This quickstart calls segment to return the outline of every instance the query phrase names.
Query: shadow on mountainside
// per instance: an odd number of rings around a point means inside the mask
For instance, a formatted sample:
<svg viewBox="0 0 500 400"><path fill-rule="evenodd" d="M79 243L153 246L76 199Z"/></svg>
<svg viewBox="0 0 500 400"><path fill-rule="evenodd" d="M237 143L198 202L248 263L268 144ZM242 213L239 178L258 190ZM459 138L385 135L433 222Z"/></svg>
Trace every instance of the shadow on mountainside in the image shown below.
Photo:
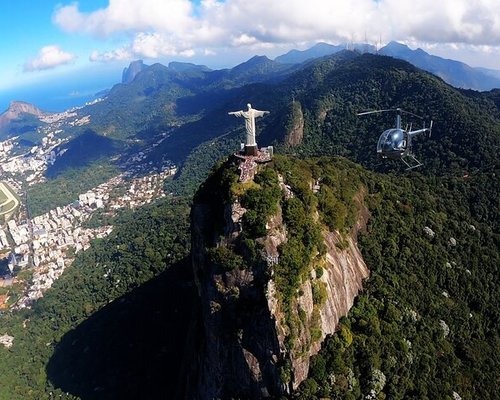
<svg viewBox="0 0 500 400"><path fill-rule="evenodd" d="M60 148L65 151L58 157L53 165L49 165L47 169L46 176L50 178L55 178L68 169L75 168L85 168L102 158L119 154L121 147L120 142L101 135L90 129L86 129L84 133L61 145Z"/></svg>
<svg viewBox="0 0 500 400"><path fill-rule="evenodd" d="M173 398L176 393L193 303L197 298L188 257L155 278L109 304L94 314L73 330L63 336L47 366L47 375L53 385L82 399L118 399Z"/></svg>

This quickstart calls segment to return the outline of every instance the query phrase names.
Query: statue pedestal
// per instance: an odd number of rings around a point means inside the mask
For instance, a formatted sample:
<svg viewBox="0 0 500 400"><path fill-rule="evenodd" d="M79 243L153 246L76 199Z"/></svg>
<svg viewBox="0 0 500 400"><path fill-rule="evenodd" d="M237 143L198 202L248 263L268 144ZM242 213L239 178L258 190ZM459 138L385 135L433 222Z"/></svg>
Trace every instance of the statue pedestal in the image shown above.
<svg viewBox="0 0 500 400"><path fill-rule="evenodd" d="M244 154L247 156L257 156L258 154L258 150L257 145L245 145L245 150Z"/></svg>

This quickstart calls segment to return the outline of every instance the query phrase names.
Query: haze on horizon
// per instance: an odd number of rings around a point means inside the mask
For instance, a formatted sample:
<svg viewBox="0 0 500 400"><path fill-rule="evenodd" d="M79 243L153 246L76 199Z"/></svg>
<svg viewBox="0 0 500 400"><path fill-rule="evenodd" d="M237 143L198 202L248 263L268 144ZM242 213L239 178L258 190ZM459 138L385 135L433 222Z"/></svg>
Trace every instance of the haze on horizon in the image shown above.
<svg viewBox="0 0 500 400"><path fill-rule="evenodd" d="M393 39L415 48L419 47L432 54L461 61L473 66L500 70L500 0L443 0L439 2L424 0L417 2L409 0L289 0L285 2L272 2L261 0L145 0L83 0L76 2L65 0L48 0L41 2L26 0L6 0L0 6L3 22L0 26L0 35L3 39L0 57L4 71L0 78L0 99L4 102L7 95L23 101L16 94L39 90L46 85L59 87L61 94L66 89L61 82L88 81L88 88L67 90L79 95L91 89L103 89L119 81L121 70L133 59L144 59L146 63L161 62L165 64L172 60L204 64L212 68L231 67L257 54L273 58L294 48L304 49L320 41L335 44L350 42L366 42L384 45Z"/></svg>

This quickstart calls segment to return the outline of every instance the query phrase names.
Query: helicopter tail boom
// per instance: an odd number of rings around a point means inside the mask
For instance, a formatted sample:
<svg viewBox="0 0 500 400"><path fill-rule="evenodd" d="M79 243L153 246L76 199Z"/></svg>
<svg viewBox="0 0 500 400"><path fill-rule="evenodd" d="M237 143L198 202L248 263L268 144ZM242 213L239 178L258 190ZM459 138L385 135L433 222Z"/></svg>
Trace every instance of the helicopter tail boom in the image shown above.
<svg viewBox="0 0 500 400"><path fill-rule="evenodd" d="M408 131L408 135L411 137L415 136L421 133L428 132L430 133L431 132L431 128L423 128L418 130L412 131Z"/></svg>

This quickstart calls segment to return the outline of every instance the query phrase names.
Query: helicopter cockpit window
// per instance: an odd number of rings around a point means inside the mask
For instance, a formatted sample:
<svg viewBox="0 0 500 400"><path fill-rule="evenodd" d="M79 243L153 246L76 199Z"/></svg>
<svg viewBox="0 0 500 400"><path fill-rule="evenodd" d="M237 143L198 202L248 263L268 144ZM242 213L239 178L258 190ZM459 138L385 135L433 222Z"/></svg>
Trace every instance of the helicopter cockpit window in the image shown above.
<svg viewBox="0 0 500 400"><path fill-rule="evenodd" d="M381 153L399 151L403 151L406 146L406 142L403 130L399 129L389 129L382 133L379 139L377 147L377 152Z"/></svg>

